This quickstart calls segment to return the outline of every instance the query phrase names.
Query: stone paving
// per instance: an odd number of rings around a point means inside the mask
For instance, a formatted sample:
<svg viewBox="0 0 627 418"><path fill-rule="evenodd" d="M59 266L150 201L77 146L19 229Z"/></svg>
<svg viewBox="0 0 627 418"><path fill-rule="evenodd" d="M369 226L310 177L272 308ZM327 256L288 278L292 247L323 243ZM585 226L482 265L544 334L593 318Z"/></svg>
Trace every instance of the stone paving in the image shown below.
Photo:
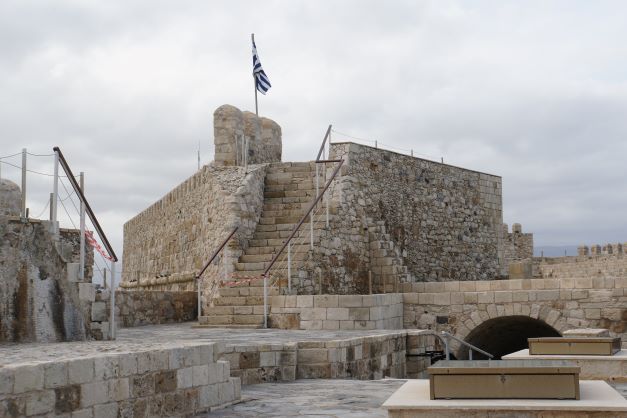
<svg viewBox="0 0 627 418"><path fill-rule="evenodd" d="M299 380L288 383L270 383L247 386L242 389L242 401L232 406L211 413L197 416L211 418L284 417L313 417L320 418L327 417L362 418L387 417L387 412L380 408L384 401L396 391L406 380L389 379L372 381L340 380Z"/></svg>
<svg viewBox="0 0 627 418"><path fill-rule="evenodd" d="M229 345L246 344L279 344L302 341L321 341L340 340L358 337L403 333L403 330L341 331L282 330L276 329L226 329L190 328L195 322L188 323L159 325L119 329L117 341L98 341L54 343L6 344L0 344L0 366L10 364L59 360L91 356L98 353L115 352L140 351L167 346L176 343L191 343L214 342L225 343Z"/></svg>

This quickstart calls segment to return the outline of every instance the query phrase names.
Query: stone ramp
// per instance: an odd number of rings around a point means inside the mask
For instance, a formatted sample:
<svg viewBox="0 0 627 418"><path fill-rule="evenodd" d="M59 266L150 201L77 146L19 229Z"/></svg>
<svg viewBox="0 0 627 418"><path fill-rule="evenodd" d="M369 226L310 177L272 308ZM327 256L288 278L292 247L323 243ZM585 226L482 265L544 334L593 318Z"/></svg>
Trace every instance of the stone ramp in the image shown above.
<svg viewBox="0 0 627 418"><path fill-rule="evenodd" d="M304 162L300 163L273 163L268 168L265 180L263 211L249 246L236 264L233 282L242 282L236 285L221 287L216 298L212 302L213 306L206 308L203 315L199 319L199 327L208 327L258 328L263 326L263 281L260 277L295 226L300 220L316 196L315 183L315 163ZM308 256L308 242L292 246L292 275L297 278L297 269ZM279 294L279 289L272 287L268 289L268 297ZM302 231L309 231L309 223L305 222L301 228ZM282 278L280 284L286 286L286 278ZM250 278L260 279L247 283ZM319 231L316 226L316 238Z"/></svg>

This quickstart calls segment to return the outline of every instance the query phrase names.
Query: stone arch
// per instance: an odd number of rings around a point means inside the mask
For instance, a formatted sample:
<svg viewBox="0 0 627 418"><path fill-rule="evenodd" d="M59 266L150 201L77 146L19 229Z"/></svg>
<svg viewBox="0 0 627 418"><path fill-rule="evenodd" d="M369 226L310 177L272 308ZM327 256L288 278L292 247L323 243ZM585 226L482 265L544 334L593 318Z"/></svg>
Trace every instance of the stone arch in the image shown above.
<svg viewBox="0 0 627 418"><path fill-rule="evenodd" d="M560 336L560 332L556 328L545 321L545 320L526 315L508 315L488 319L482 322L475 327L465 336L464 340L469 343L478 347L494 355L497 360L502 356L528 347L526 338ZM468 350L463 345L457 348L456 357L459 359L468 359ZM473 352L473 358L486 358Z"/></svg>

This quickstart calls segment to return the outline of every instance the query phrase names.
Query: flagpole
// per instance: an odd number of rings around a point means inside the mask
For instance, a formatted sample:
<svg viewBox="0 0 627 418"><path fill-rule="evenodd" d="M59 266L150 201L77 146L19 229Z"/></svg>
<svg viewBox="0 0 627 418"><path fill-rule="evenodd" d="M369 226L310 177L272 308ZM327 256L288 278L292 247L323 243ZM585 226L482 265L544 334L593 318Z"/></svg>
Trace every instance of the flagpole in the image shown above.
<svg viewBox="0 0 627 418"><path fill-rule="evenodd" d="M254 83L255 103L255 111L257 118L258 116L258 106L257 89L256 85L257 83L254 70L253 71L253 79ZM254 46L254 34L255 33L251 34L251 40Z"/></svg>

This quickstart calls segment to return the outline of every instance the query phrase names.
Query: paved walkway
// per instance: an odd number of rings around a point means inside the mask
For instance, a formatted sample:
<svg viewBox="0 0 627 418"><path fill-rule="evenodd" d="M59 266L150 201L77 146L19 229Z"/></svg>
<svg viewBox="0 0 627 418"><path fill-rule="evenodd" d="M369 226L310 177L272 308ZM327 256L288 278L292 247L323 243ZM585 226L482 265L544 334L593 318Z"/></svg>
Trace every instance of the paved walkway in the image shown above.
<svg viewBox="0 0 627 418"><path fill-rule="evenodd" d="M289 383L269 383L242 387L242 402L227 408L198 416L209 418L287 417L309 417L322 418L326 417L361 418L387 417L387 411L380 408L382 403L406 381L404 380L386 380L368 381L346 380L299 380Z"/></svg>
<svg viewBox="0 0 627 418"><path fill-rule="evenodd" d="M366 336L404 333L404 330L342 331L316 331L294 330L264 329L226 329L192 328L197 322L149 326L119 329L117 341L96 341L56 343L0 344L0 365L57 360L85 357L104 352L134 352L162 348L178 344L210 342L217 342L229 345L283 344L304 341L318 341L339 340Z"/></svg>

